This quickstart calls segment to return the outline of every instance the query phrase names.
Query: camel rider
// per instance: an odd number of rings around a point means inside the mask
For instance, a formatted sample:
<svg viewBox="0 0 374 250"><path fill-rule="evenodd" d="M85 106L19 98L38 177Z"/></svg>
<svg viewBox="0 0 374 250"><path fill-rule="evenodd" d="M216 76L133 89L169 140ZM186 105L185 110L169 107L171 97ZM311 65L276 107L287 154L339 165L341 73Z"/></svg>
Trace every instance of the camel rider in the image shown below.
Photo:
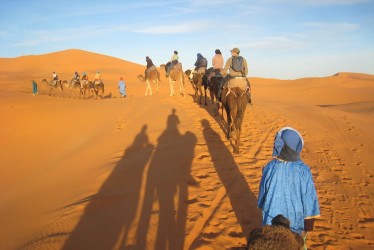
<svg viewBox="0 0 374 250"><path fill-rule="evenodd" d="M53 85L56 85L58 80L58 76L56 72L53 72L52 78L53 80Z"/></svg>
<svg viewBox="0 0 374 250"><path fill-rule="evenodd" d="M83 88L83 84L86 84L88 80L88 76L85 71L84 73L83 71L82 80L80 83L82 89Z"/></svg>
<svg viewBox="0 0 374 250"><path fill-rule="evenodd" d="M207 59L204 57L199 53L197 55L197 59L194 65L196 66L195 69L196 72L199 72L199 69L203 67L206 69L208 64Z"/></svg>
<svg viewBox="0 0 374 250"><path fill-rule="evenodd" d="M145 80L147 80L148 75L150 71L152 71L155 67L155 66L152 61L147 55L146 57L146 61L147 63L145 73Z"/></svg>
<svg viewBox="0 0 374 250"><path fill-rule="evenodd" d="M226 88L228 83L230 79L235 78L244 78L247 82L247 87L246 91L248 94L248 103L251 104L250 85L248 79L247 80L246 76L248 73L248 68L246 59L241 56L239 56L240 52L239 48L234 48L230 51L232 56L227 60L223 71L225 75L229 69L229 74L224 77L220 84L218 91L218 97L220 100L221 96L222 88Z"/></svg>
<svg viewBox="0 0 374 250"><path fill-rule="evenodd" d="M201 53L199 53L198 52L197 57L195 64L194 63L195 69L191 72L190 76L191 80L193 76L193 73L206 73L204 72L200 72L199 70L203 68L205 71L207 67L207 65L208 63L206 58L201 55Z"/></svg>
<svg viewBox="0 0 374 250"><path fill-rule="evenodd" d="M218 49L215 50L215 55L212 60L212 64L213 68L217 73L220 72L221 68L223 70L224 65L224 61L221 51Z"/></svg>
<svg viewBox="0 0 374 250"><path fill-rule="evenodd" d="M79 82L80 80L80 76L77 71L74 73L74 74L73 78L74 82Z"/></svg>
<svg viewBox="0 0 374 250"><path fill-rule="evenodd" d="M166 68L166 77L168 77L170 73L170 71L173 67L175 65L179 63L179 58L177 50L176 52L175 50L169 62L167 63Z"/></svg>
<svg viewBox="0 0 374 250"><path fill-rule="evenodd" d="M94 78L94 84L100 84L101 82L101 75L100 71L97 71Z"/></svg>
<svg viewBox="0 0 374 250"><path fill-rule="evenodd" d="M224 62L224 60L221 52L218 48L217 50L216 48L214 57L212 59L212 65L213 69L209 71L208 77L208 81L210 81L211 77L216 76L221 76L223 72Z"/></svg>

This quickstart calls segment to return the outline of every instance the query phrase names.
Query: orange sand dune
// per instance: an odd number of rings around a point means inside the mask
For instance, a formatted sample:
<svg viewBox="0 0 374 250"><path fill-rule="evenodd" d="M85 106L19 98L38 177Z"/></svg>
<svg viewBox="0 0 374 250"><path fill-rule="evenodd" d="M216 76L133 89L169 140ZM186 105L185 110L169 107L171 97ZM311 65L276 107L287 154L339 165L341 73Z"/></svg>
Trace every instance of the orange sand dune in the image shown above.
<svg viewBox="0 0 374 250"><path fill-rule="evenodd" d="M373 208L374 148L374 76L355 73L340 73L331 77L287 80L251 78L254 105L246 110L240 155L232 155L234 141L225 139L225 121L212 115L211 103L206 107L193 104L192 89L186 78L187 97L169 97L169 84L163 76L159 94L144 96L146 85L135 78L144 71L144 66L103 55L77 50L68 50L44 55L0 59L0 115L2 119L0 137L0 249L231 249L245 246L248 233L260 224L261 214L256 205L262 167L270 160L274 135L282 126L292 126L301 132L305 140L302 158L311 167L321 206L321 217L316 221L315 231L310 233L307 243L310 249L372 249L374 245L374 212ZM41 79L50 77L52 71L57 71L62 79L70 79L75 70L88 73L92 78L95 71L100 70L106 87L106 98L97 100L72 98L69 94L63 99L61 91L56 91L56 97L48 96L49 89L41 84ZM122 75L127 83L128 98L118 98L117 82ZM31 79L39 84L39 95L31 95Z"/></svg>

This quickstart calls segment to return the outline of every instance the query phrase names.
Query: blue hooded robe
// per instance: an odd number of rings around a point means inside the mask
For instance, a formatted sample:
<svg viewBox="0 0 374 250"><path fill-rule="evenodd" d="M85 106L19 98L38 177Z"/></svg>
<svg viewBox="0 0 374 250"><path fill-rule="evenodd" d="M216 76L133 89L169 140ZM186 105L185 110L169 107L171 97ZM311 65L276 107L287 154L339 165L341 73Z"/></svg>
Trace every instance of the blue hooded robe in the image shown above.
<svg viewBox="0 0 374 250"><path fill-rule="evenodd" d="M279 214L283 215L289 219L291 230L300 234L304 229L304 219L320 216L320 210L317 196L310 169L300 158L300 153L304 144L303 139L299 133L294 129L289 127L284 127L276 135L274 143L273 154L274 159L264 166L259 190L258 206L262 211L264 225L271 225L271 220Z"/></svg>
<svg viewBox="0 0 374 250"><path fill-rule="evenodd" d="M126 86L124 81L122 80L120 80L118 84L119 93L123 96L124 96L128 95L126 93Z"/></svg>

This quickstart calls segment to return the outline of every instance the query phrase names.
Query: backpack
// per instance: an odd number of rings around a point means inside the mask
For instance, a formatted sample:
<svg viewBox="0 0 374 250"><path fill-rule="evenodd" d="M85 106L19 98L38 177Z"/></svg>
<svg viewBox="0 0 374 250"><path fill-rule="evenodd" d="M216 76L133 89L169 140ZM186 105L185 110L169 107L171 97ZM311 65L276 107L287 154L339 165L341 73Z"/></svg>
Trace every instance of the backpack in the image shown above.
<svg viewBox="0 0 374 250"><path fill-rule="evenodd" d="M201 67L207 67L208 63L207 59L206 58L202 58L201 61Z"/></svg>
<svg viewBox="0 0 374 250"><path fill-rule="evenodd" d="M232 63L231 67L234 71L239 72L243 72L244 70L243 59L244 58L240 56L236 57L233 56L232 59Z"/></svg>

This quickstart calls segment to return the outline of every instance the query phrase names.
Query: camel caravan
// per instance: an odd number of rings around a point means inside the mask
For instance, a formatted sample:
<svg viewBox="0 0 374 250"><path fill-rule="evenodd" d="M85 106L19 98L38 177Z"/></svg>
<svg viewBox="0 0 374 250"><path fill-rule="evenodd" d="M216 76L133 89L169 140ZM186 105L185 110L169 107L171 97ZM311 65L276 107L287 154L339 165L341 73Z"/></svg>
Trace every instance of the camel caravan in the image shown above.
<svg viewBox="0 0 374 250"><path fill-rule="evenodd" d="M102 80L101 81L101 76L97 73L94 81L89 81L86 73L83 73L82 80L76 71L74 75L70 82L66 80L59 80L57 74L54 72L51 80L43 79L42 82L44 84L49 88L49 96L55 96L55 90L61 91L62 97L66 97L66 91L70 92L70 94L74 99L78 93L78 99L82 98L87 99L92 98L97 99L99 96L102 100L104 97L104 84Z"/></svg>
<svg viewBox="0 0 374 250"><path fill-rule="evenodd" d="M210 97L213 107L213 114L217 116L220 105L222 108L222 119L223 117L223 108L225 111L227 116L226 131L227 139L231 138L233 131L236 135L235 138L234 153L239 154L241 128L245 112L247 105L252 105L251 98L250 84L246 76L248 73L248 68L246 60L243 57L239 56L240 51L237 47L230 51L232 56L227 60L225 66L221 52L217 49L212 61L213 67L207 69L208 61L199 52L197 55L197 59L194 65L196 68L184 71L190 81L195 92L194 97L195 102L201 105L203 94L204 96L204 103L207 107L207 95L206 93L209 89Z"/></svg>
<svg viewBox="0 0 374 250"><path fill-rule="evenodd" d="M147 65L144 74L138 75L137 80L146 83L145 96L150 96L154 94L152 90L152 85L156 86L156 94L160 93L160 85L161 79L159 70L166 76L170 91L168 96L177 96L186 97L185 88L185 76L189 80L194 91L194 101L199 105L203 105L208 106L207 92L209 91L213 115L217 116L221 107L223 118L223 109L228 117L225 125L227 138L231 138L234 132L236 140L234 148L234 153L239 153L241 127L247 105L251 105L251 97L250 84L246 76L248 72L247 62L243 57L239 56L240 51L237 47L230 51L232 56L224 64L221 52L217 49L212 61L212 67L208 68L208 60L198 53L194 68L183 71L182 65L179 61L178 52L175 50L170 60L165 64L161 64L158 69L147 55L146 59ZM68 90L74 99L78 94L78 98L91 99L104 98L104 84L101 78L100 72L96 72L95 76L93 81L89 81L85 72L81 79L79 75L76 71L70 82L59 80L55 71L51 81L43 79L43 83L49 87L49 95L55 96L55 90L61 91L64 98Z"/></svg>

